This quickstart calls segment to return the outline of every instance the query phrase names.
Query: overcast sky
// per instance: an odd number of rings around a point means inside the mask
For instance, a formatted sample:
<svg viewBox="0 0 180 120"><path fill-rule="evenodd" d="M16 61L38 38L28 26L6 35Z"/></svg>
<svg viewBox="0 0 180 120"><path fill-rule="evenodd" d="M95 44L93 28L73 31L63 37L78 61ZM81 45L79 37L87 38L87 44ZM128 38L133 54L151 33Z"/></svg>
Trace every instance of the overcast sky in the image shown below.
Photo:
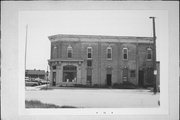
<svg viewBox="0 0 180 120"><path fill-rule="evenodd" d="M38 69L47 70L48 63L47 60L50 59L50 41L48 40L48 36L59 34L67 34L98 35L104 35L127 36L135 36L152 37L152 20L148 17L153 16L157 17L156 20L156 24L157 46L157 60L160 60L160 46L161 46L160 42L162 42L166 34L168 34L167 28L168 28L167 12L163 11L159 11L153 10L149 11L145 10L104 10L82 10L76 11L78 10L68 11L63 10L61 11L24 11L19 13L19 40L25 44L26 28L26 24L28 24L28 31L27 54L26 69ZM25 46L19 46L24 47Z"/></svg>

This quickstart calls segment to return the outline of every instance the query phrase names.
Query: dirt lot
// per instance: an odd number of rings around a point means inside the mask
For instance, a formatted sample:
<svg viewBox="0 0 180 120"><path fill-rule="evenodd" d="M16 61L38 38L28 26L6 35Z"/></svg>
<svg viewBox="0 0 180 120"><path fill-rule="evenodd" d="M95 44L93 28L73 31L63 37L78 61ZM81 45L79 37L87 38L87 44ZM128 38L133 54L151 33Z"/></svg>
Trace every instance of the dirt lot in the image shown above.
<svg viewBox="0 0 180 120"><path fill-rule="evenodd" d="M120 89L76 89L70 88L68 89L63 89L43 90L32 90L32 89L25 92L26 94L26 100L38 100L44 103L48 103L57 105L61 106L65 105L83 108L112 108L137 107L158 107L159 93L155 95L151 92L148 90L143 90L135 89L131 90L127 89L126 90Z"/></svg>

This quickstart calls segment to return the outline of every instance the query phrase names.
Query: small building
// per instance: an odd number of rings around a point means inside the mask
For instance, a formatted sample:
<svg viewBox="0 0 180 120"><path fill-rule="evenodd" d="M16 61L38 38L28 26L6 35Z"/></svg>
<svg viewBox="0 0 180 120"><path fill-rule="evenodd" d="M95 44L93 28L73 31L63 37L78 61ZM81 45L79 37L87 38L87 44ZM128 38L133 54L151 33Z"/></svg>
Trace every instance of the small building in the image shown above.
<svg viewBox="0 0 180 120"><path fill-rule="evenodd" d="M153 86L154 83L153 78L154 71L153 64L153 49L154 51L153 38L151 37L145 37L123 36L113 36L91 35L75 35L60 34L56 35L48 36L51 43L51 55L48 61L50 68L50 77L51 85L55 86L68 85L72 86L77 84L86 85L102 85L111 86L115 84L120 84L125 82L129 82L135 85L140 87Z"/></svg>
<svg viewBox="0 0 180 120"><path fill-rule="evenodd" d="M37 78L44 79L46 78L46 74L45 70L39 70L33 69L35 70L26 70L25 76L31 79L33 78L33 79Z"/></svg>

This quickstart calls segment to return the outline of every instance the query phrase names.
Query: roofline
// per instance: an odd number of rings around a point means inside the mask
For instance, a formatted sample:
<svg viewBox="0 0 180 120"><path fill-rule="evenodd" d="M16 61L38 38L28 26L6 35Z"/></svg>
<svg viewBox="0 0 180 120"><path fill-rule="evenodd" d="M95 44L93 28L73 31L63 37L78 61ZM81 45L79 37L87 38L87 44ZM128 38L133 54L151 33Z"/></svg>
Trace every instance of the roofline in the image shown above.
<svg viewBox="0 0 180 120"><path fill-rule="evenodd" d="M53 41L58 38L80 38L78 39L83 38L89 38L104 39L136 39L149 40L153 40L153 37L145 37L131 36L114 36L100 35L82 35L68 34L58 34L49 36L48 37L50 41Z"/></svg>

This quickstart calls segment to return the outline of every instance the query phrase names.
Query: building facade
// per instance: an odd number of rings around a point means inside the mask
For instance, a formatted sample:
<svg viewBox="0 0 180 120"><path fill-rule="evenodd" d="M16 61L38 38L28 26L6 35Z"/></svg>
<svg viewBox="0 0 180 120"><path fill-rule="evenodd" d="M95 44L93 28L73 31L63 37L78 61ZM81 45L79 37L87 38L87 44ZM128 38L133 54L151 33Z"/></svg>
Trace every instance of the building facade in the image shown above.
<svg viewBox="0 0 180 120"><path fill-rule="evenodd" d="M127 81L133 84L141 87L148 86L153 86L153 41L153 37L142 37L120 36L112 36L90 35L70 35L60 34L58 35L48 36L51 43L51 55L48 61L50 68L50 78L52 86L72 86L76 84L87 85L94 85L111 86L115 84L119 84Z"/></svg>
<svg viewBox="0 0 180 120"><path fill-rule="evenodd" d="M31 79L40 78L41 79L45 79L46 75L46 74L45 70L39 70L33 69L35 70L26 70L25 75L25 77L27 77Z"/></svg>

